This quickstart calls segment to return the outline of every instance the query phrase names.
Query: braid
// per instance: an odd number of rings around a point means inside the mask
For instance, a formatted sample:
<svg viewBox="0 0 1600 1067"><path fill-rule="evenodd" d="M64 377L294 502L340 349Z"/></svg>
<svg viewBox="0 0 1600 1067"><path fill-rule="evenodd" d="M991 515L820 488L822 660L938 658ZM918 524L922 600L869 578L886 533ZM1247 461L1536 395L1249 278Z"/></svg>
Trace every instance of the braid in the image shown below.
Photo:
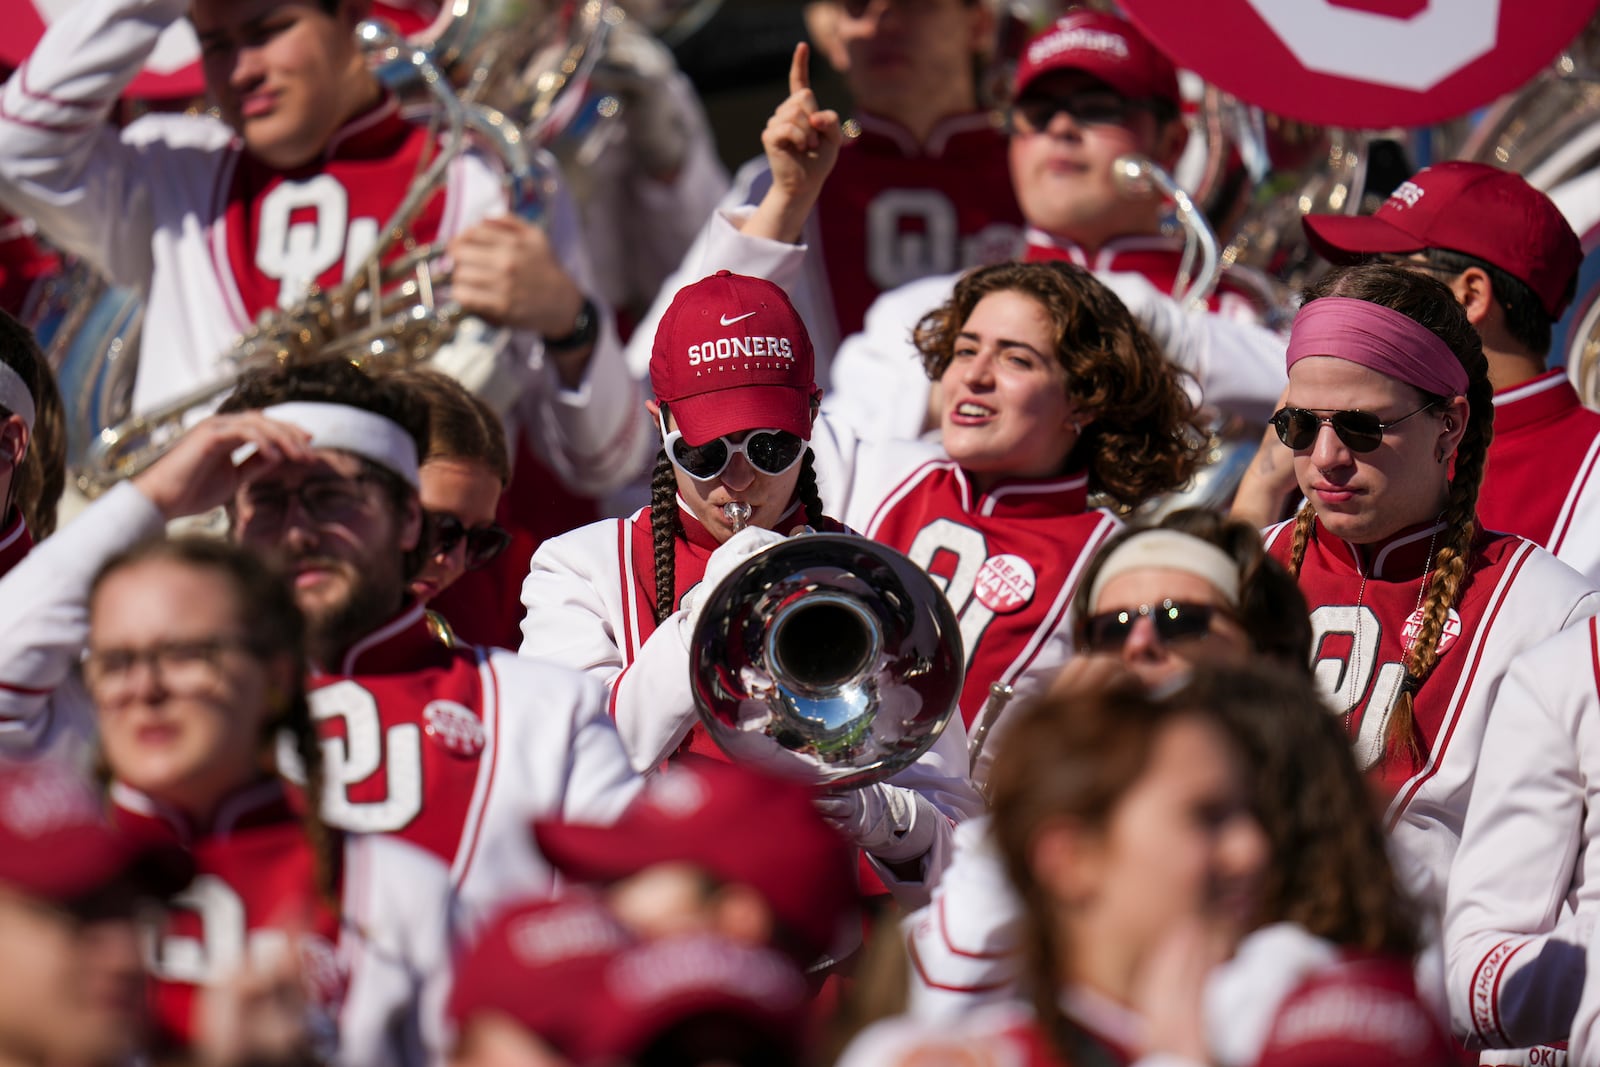
<svg viewBox="0 0 1600 1067"><path fill-rule="evenodd" d="M825 514L818 487L814 464L814 453L808 445L803 458L801 470L796 487L796 495L803 504L806 516L806 521L813 529L822 530Z"/></svg>
<svg viewBox="0 0 1600 1067"><path fill-rule="evenodd" d="M275 732L280 726L289 732L304 771L306 803L302 821L303 830L313 852L315 864L314 875L317 890L337 916L342 912L339 885L342 864L341 839L322 819L321 804L325 789L325 776L321 747L304 692L295 695L289 714L272 727Z"/></svg>
<svg viewBox="0 0 1600 1067"><path fill-rule="evenodd" d="M656 594L655 620L658 625L673 612L675 604L675 541L682 533L682 524L678 512L676 496L676 478L672 464L664 449L659 452L652 478L651 521L653 540Z"/></svg>
<svg viewBox="0 0 1600 1067"><path fill-rule="evenodd" d="M1316 512L1308 501L1298 513L1295 520L1291 550L1291 557L1288 568L1291 574L1298 579L1314 526Z"/></svg>
<svg viewBox="0 0 1600 1067"><path fill-rule="evenodd" d="M1392 710L1386 730L1386 740L1417 757L1421 755L1415 730L1414 697L1438 660L1438 644L1447 623L1450 609L1459 602L1468 573L1472 544L1477 532L1476 505L1493 430L1492 387L1486 380L1473 382L1467 394L1471 413L1457 456L1454 474L1441 520L1445 527L1445 541L1438 551L1422 610L1422 623L1405 656L1406 676L1400 696Z"/></svg>

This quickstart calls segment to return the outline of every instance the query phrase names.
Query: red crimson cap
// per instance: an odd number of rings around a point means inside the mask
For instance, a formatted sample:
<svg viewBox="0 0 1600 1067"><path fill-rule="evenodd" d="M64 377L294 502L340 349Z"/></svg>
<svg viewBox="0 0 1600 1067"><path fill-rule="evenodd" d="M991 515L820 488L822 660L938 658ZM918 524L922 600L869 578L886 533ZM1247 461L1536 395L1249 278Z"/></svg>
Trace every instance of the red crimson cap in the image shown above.
<svg viewBox="0 0 1600 1067"><path fill-rule="evenodd" d="M592 1021L581 1010L583 998L592 998L609 960L634 941L597 897L579 893L559 900L530 902L510 907L489 925L458 966L447 1012L460 1033L474 1016L484 1012L499 1012L522 1024L569 1059L580 1057Z"/></svg>
<svg viewBox="0 0 1600 1067"><path fill-rule="evenodd" d="M855 850L814 809L811 788L710 759L680 762L654 778L613 826L601 827L540 821L533 828L542 853L562 873L579 882L609 883L663 863L691 863L725 884L746 885L761 895L793 942L796 958L806 964L836 944L845 923L854 919L857 898Z"/></svg>
<svg viewBox="0 0 1600 1067"><path fill-rule="evenodd" d="M106 820L103 808L86 783L62 767L48 762L0 768L0 881L30 896L68 906L116 885L126 884L133 895L144 893L165 897L185 887L193 876L192 860L179 846L117 829Z"/></svg>
<svg viewBox="0 0 1600 1067"><path fill-rule="evenodd" d="M657 399L666 404L689 445L698 446L724 435L757 429L783 429L810 440L812 403L815 394L813 349L807 330L784 291L768 280L723 271L679 290L657 328L650 366L651 385Z"/></svg>
<svg viewBox="0 0 1600 1067"><path fill-rule="evenodd" d="M589 1020L579 1063L614 1063L628 1061L673 1028L691 1020L713 1018L758 1035L785 1051L796 1050L803 1041L809 991L802 973L789 958L769 949L740 944L713 935L690 935L641 944L617 954L606 964L597 995L570 989L566 1009Z"/></svg>
<svg viewBox="0 0 1600 1067"><path fill-rule="evenodd" d="M1550 199L1519 176L1484 164L1455 161L1430 166L1400 185L1372 216L1310 215L1302 220L1311 243L1323 257L1340 264L1376 254L1406 254L1432 249L1455 251L1484 260L1529 285L1552 319L1559 318L1569 302L1583 255L1580 239Z"/></svg>
<svg viewBox="0 0 1600 1067"><path fill-rule="evenodd" d="M1161 99L1179 105L1180 98L1176 67L1129 22L1112 15L1095 11L1078 11L1064 17L1028 41L1023 50L1014 83L1013 97L1020 97L1037 78L1062 70L1082 71L1102 81L1130 100Z"/></svg>

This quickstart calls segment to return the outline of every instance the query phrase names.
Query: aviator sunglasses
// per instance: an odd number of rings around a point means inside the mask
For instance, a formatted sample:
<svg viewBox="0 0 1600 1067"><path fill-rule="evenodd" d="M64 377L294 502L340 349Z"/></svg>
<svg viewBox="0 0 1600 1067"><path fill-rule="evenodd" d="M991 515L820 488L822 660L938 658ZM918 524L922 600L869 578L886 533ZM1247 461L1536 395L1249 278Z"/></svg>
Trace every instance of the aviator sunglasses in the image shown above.
<svg viewBox="0 0 1600 1067"><path fill-rule="evenodd" d="M1138 619L1149 616L1163 644L1200 638L1209 632L1211 622L1220 609L1215 605L1184 602L1165 599L1159 604L1142 604L1135 608L1124 608L1092 615L1085 621L1084 642L1089 651L1098 653L1119 652L1127 641Z"/></svg>
<svg viewBox="0 0 1600 1067"><path fill-rule="evenodd" d="M508 545L511 539L510 532L495 524L468 529L455 515L441 513L430 515L432 553L437 554L448 554L464 539L466 544L465 565L468 570L479 569L494 560Z"/></svg>
<svg viewBox="0 0 1600 1067"><path fill-rule="evenodd" d="M1432 400L1417 409L1387 423L1383 422L1373 413L1357 410L1336 410L1324 412L1296 407L1284 407L1273 415L1271 422L1281 442L1295 451L1311 448L1323 424L1331 426L1340 441L1354 452L1363 453L1377 449L1382 442L1385 431L1437 405L1438 400Z"/></svg>
<svg viewBox="0 0 1600 1067"><path fill-rule="evenodd" d="M806 445L805 441L794 433L775 429L758 429L750 431L742 442L733 442L725 435L699 446L691 446L684 440L680 431L668 431L662 418L663 447L674 466L697 481L710 481L722 474L735 455L743 455L752 467L765 475L781 475L791 468L802 458Z"/></svg>

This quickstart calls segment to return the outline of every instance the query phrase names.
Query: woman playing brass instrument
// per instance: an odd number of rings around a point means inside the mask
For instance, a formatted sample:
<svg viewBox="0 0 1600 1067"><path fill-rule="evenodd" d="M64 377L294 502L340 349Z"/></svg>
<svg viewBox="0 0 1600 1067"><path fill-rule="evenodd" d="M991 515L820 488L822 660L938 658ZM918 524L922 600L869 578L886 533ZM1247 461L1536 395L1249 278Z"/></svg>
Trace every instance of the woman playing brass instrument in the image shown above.
<svg viewBox="0 0 1600 1067"><path fill-rule="evenodd" d="M810 339L784 292L769 282L723 272L680 290L656 334L650 374L656 400L647 405L662 434L650 506L625 519L601 521L547 542L536 552L524 588L523 653L593 672L610 685L613 716L636 769L646 773L685 749L723 759L698 725L690 687L689 644L708 594L743 561L800 528L837 532L843 527L824 512L810 447L818 401ZM919 901L928 879L942 867L952 825L981 807L967 779L963 732L954 729L917 761L884 782L818 799L826 814L866 852L889 888Z"/></svg>

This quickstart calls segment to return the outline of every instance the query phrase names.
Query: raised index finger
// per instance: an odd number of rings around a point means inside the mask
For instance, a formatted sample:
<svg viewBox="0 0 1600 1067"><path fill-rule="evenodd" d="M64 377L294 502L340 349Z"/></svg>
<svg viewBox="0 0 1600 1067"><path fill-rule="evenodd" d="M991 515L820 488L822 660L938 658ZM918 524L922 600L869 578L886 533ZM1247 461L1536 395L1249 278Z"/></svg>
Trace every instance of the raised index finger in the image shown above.
<svg viewBox="0 0 1600 1067"><path fill-rule="evenodd" d="M809 45L805 42L799 42L796 46L793 55L789 77L789 86L791 95L811 89L809 78Z"/></svg>

